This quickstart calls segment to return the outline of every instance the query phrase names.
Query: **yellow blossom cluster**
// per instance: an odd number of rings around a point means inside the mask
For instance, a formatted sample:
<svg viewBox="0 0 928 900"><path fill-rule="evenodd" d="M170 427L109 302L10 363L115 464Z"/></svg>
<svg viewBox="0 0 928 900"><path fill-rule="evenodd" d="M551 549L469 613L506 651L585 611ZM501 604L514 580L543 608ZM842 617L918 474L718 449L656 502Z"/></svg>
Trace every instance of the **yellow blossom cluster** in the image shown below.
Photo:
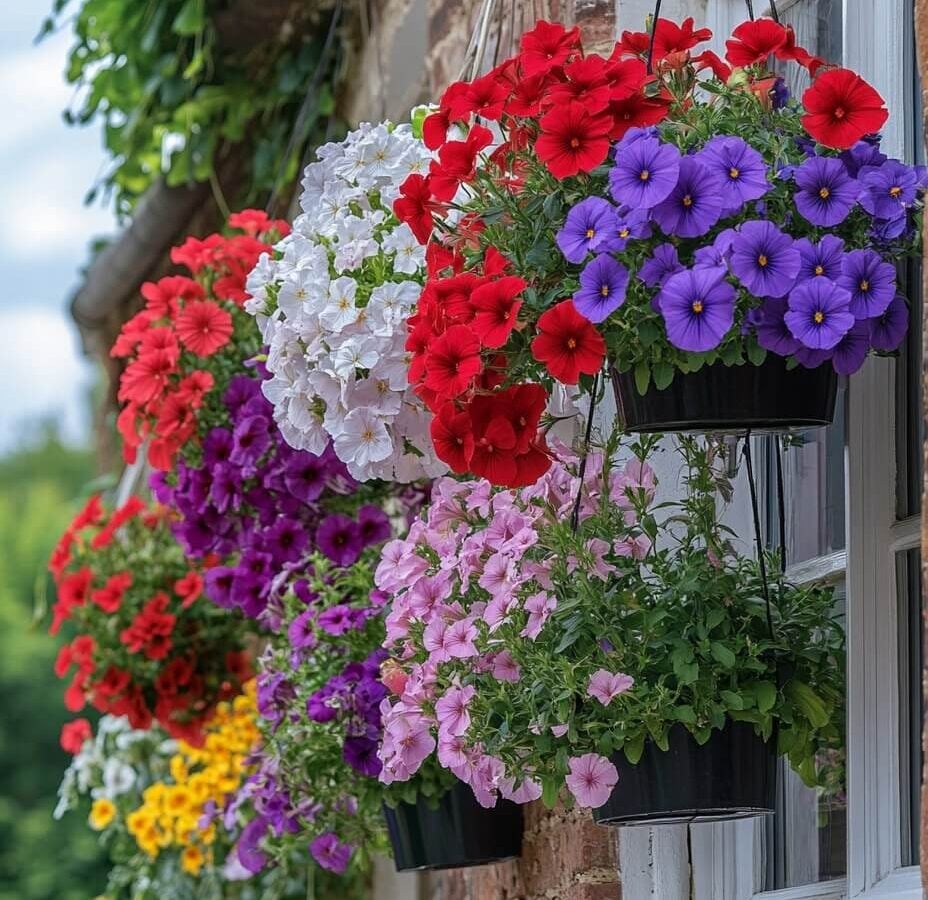
<svg viewBox="0 0 928 900"><path fill-rule="evenodd" d="M207 727L204 745L198 748L181 741L177 752L170 760L170 781L155 782L143 791L143 804L126 817L127 827L141 849L154 859L163 849L175 847L181 848L181 866L187 873L196 876L204 865L213 861L211 848L215 838L215 825L200 828L205 805L210 801L221 808L247 775L246 759L259 737L255 691L255 684L252 680L234 701L220 704Z"/></svg>

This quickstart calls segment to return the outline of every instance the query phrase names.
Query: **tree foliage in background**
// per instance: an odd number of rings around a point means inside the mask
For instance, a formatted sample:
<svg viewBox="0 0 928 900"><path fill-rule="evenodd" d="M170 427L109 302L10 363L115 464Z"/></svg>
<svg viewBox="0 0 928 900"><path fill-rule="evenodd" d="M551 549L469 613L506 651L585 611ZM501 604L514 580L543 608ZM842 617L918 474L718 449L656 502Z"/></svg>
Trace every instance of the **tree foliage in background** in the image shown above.
<svg viewBox="0 0 928 900"><path fill-rule="evenodd" d="M62 706L62 687L52 670L57 649L56 641L45 633L45 627L32 627L35 596L50 588L46 573L47 558L57 536L76 511L79 498L93 475L93 454L64 447L50 426L22 448L0 459L0 587L0 707L3 711L0 732L0 900L86 900L105 886L107 866L94 834L79 815L57 823L52 818L58 784L69 759L57 744L61 725L70 716Z"/></svg>
<svg viewBox="0 0 928 900"><path fill-rule="evenodd" d="M294 181L307 146L323 140L334 109L333 85L344 65L345 0L293 0L268 38L253 43L229 37L236 29L237 0L55 0L53 11L42 27L43 35L71 24L75 37L67 67L67 80L78 88L73 106L64 114L67 122L79 125L102 121L105 146L111 158L108 169L87 195L90 203L100 194L113 197L118 216L129 215L140 197L162 173L170 186L209 181L217 189L216 172L229 145L243 143L248 145L247 166L242 183L242 196L228 199L235 204L249 204Z"/></svg>

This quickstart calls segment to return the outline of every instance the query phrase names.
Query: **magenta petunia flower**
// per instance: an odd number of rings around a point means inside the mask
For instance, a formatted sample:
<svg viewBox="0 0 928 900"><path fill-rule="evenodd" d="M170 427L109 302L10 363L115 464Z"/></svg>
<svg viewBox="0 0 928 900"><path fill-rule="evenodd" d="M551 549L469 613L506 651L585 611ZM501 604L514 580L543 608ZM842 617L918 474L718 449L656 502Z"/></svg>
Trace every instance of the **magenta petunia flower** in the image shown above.
<svg viewBox="0 0 928 900"><path fill-rule="evenodd" d="M579 313L593 323L600 323L624 303L629 277L628 269L608 254L600 254L587 264L580 275L580 287L573 297L574 306Z"/></svg>
<svg viewBox="0 0 928 900"><path fill-rule="evenodd" d="M328 832L314 839L310 845L310 852L314 860L324 869L340 874L345 872L353 852L353 848L348 843L342 843L334 833Z"/></svg>
<svg viewBox="0 0 928 900"><path fill-rule="evenodd" d="M812 224L821 227L829 227L839 224L848 216L856 203L859 191L859 184L848 175L846 167L839 159L816 156L805 161L794 171L794 180L798 189L794 196L797 208L804 218Z"/></svg>
<svg viewBox="0 0 928 900"><path fill-rule="evenodd" d="M815 350L832 350L854 325L854 317L850 309L851 299L847 291L824 279L814 279L800 285L791 292L788 301L788 310L784 317L790 333L806 347Z"/></svg>
<svg viewBox="0 0 928 900"><path fill-rule="evenodd" d="M676 185L666 199L653 208L652 215L665 234L681 237L696 237L707 233L718 221L722 213L723 203L720 184L716 176L702 163L694 157L684 157L680 163L679 177Z"/></svg>
<svg viewBox="0 0 928 900"><path fill-rule="evenodd" d="M797 280L802 281L816 277L824 277L832 281L836 281L840 275L844 252L844 241L833 235L824 235L818 243L814 243L808 239L804 238L796 241L794 245L799 252L801 260Z"/></svg>
<svg viewBox="0 0 928 900"><path fill-rule="evenodd" d="M655 136L645 136L628 132L616 146L614 153L615 163L609 174L610 193L617 203L633 209L651 209L666 199L677 184L681 163L681 155L675 146L663 142Z"/></svg>
<svg viewBox="0 0 928 900"><path fill-rule="evenodd" d="M896 293L896 274L893 265L886 262L874 250L867 249L851 251L844 256L841 274L836 283L850 293L851 301L850 309L856 318L861 319L873 318L882 314L892 301Z"/></svg>
<svg viewBox="0 0 928 900"><path fill-rule="evenodd" d="M587 695L597 700L605 706L609 705L614 698L631 689L634 684L634 679L629 675L622 673L612 673L605 669L599 669L590 678L587 689Z"/></svg>
<svg viewBox="0 0 928 900"><path fill-rule="evenodd" d="M746 202L758 199L766 194L771 187L767 177L767 167L760 153L739 137L720 135L709 140L696 156L712 172L717 176L721 185L724 214L728 215L741 209Z"/></svg>
<svg viewBox="0 0 928 900"><path fill-rule="evenodd" d="M794 283L800 267L801 259L792 239L769 221L748 221L741 226L736 237L732 240L731 270L755 297L781 297L786 295Z"/></svg>
<svg viewBox="0 0 928 900"><path fill-rule="evenodd" d="M435 714L438 725L440 737L458 737L464 735L470 725L469 705L476 692L473 685L461 688L451 688L435 703Z"/></svg>
<svg viewBox="0 0 928 900"><path fill-rule="evenodd" d="M725 279L725 269L697 268L680 272L667 279L658 297L660 312L664 319L668 340L679 349L692 352L703 352L717 347L734 322L735 290Z"/></svg>
<svg viewBox="0 0 928 900"><path fill-rule="evenodd" d="M888 307L881 315L868 320L870 343L874 350L885 352L891 352L897 350L901 344L908 330L909 318L908 305L904 296L898 293Z"/></svg>
<svg viewBox="0 0 928 900"><path fill-rule="evenodd" d="M618 781L618 770L606 757L593 753L589 753L582 756L569 758L568 762L569 772L565 780L568 788L576 800L579 806L587 808L597 808L605 804Z"/></svg>
<svg viewBox="0 0 928 900"><path fill-rule="evenodd" d="M342 514L332 514L323 519L317 531L316 540L318 548L333 562L337 565L346 566L353 564L358 558L363 548L363 542L358 524L350 518Z"/></svg>
<svg viewBox="0 0 928 900"><path fill-rule="evenodd" d="M597 197L588 197L572 207L567 216L565 223L556 236L556 242L566 260L573 263L581 263L590 252L596 252L605 238L611 235L615 221L615 209L607 200Z"/></svg>

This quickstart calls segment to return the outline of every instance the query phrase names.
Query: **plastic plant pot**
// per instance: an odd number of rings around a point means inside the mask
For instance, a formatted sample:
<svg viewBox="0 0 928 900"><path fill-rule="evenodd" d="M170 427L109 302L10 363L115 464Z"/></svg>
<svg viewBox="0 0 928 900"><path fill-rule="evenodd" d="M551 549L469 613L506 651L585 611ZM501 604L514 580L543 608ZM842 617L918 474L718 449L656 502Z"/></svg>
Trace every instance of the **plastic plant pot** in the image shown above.
<svg viewBox="0 0 928 900"><path fill-rule="evenodd" d="M652 384L643 396L637 391L633 373L613 373L616 401L628 431L634 433L694 432L709 433L744 433L748 431L781 431L830 425L833 421L837 391L837 375L829 363L810 370L799 366L788 370L782 358L770 354L762 365L726 366L719 362L690 373L677 372L668 388L658 389Z"/></svg>
<svg viewBox="0 0 928 900"><path fill-rule="evenodd" d="M511 802L500 800L494 808L483 808L477 801L470 787L462 783L458 783L440 799L437 808L431 808L421 796L415 804L401 803L394 808L384 805L384 813L397 871L433 870L485 865L520 856L523 826L522 807Z"/></svg>
<svg viewBox="0 0 928 900"><path fill-rule="evenodd" d="M619 780L607 803L592 812L598 824L621 826L673 824L730 820L773 814L775 794L777 758L775 738L767 741L755 734L753 724L729 721L722 730L714 730L709 740L701 747L683 725L676 725L669 731L669 749L663 752L651 741L647 742L640 761L632 766L623 753L613 754L612 761L618 770Z"/></svg>

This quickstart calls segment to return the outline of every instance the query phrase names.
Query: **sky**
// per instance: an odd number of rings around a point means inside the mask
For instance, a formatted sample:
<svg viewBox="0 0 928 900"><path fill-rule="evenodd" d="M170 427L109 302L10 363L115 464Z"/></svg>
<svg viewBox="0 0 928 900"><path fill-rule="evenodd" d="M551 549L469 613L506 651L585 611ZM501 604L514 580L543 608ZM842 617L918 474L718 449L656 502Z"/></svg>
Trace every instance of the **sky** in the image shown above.
<svg viewBox="0 0 928 900"><path fill-rule="evenodd" d="M76 444L88 438L90 411L86 396L94 377L94 367L81 353L77 332L67 312L68 299L80 282L79 270L89 259L89 244L94 237L115 232L115 223L108 209L84 206L83 198L105 164L100 127L95 123L81 129L65 125L61 115L74 94L62 75L71 39L67 30L34 44L47 4L41 0L25 3L0 0L4 23L0 35L0 284L4 285L0 296L0 453L18 445L29 426L44 417L56 416L68 441Z"/></svg>

